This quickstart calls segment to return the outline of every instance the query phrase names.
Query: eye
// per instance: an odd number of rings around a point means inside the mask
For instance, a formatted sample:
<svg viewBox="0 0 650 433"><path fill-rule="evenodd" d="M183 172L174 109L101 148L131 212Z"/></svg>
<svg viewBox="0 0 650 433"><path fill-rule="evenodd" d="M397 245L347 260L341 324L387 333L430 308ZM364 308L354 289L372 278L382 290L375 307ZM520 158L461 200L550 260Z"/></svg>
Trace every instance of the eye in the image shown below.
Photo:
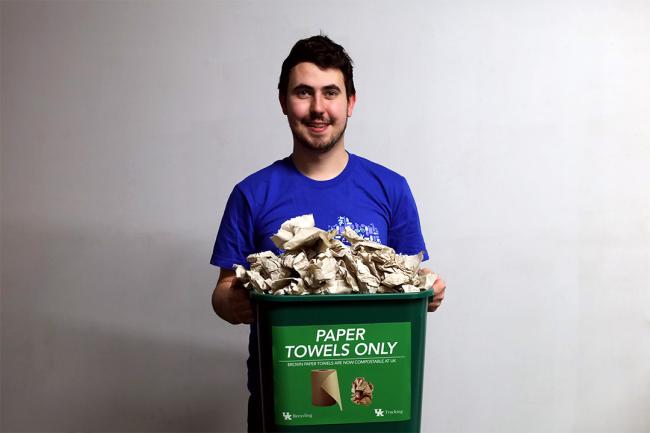
<svg viewBox="0 0 650 433"><path fill-rule="evenodd" d="M339 95L339 91L335 89L328 89L327 91L326 89L325 96L328 98L334 98L338 96Z"/></svg>
<svg viewBox="0 0 650 433"><path fill-rule="evenodd" d="M305 88L298 88L297 90L296 88L295 94L300 98L305 98L310 96L311 95L311 91L309 89Z"/></svg>

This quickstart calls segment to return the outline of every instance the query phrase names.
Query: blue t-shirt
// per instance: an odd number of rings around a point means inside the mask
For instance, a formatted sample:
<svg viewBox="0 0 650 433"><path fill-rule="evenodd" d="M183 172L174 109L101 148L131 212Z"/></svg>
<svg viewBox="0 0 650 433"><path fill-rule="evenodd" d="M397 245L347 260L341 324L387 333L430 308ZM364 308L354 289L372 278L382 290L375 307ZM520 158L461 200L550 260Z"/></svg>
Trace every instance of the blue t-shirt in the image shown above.
<svg viewBox="0 0 650 433"><path fill-rule="evenodd" d="M281 252L270 239L287 219L306 214L313 214L316 226L325 230L338 229L341 241L348 243L341 235L347 225L362 237L384 244L403 254L416 254L422 250L426 261L428 256L422 234L416 205L409 187L404 177L380 165L348 152L349 159L345 168L337 177L324 181L317 181L307 177L298 171L289 156L249 176L235 186L228 200L220 225L210 264L231 270L236 263L247 266L246 257L253 253L270 250L277 254Z"/></svg>
<svg viewBox="0 0 650 433"><path fill-rule="evenodd" d="M330 180L318 181L309 178L298 171L290 157L279 160L246 178L235 186L227 202L212 254L211 264L230 270L236 264L248 266L246 257L253 253L270 250L277 254L281 253L270 239L287 219L306 214L313 214L316 226L325 230L338 229L338 238L347 243L341 235L347 225L362 237L392 247L397 253L414 254L424 251L424 261L429 258L422 235L416 204L405 178L395 172L361 157L348 153L349 159L345 169L336 177ZM252 326L249 340L248 379L248 388L251 393L249 404L249 423L254 422L259 411L259 379L256 374L258 361L256 328Z"/></svg>

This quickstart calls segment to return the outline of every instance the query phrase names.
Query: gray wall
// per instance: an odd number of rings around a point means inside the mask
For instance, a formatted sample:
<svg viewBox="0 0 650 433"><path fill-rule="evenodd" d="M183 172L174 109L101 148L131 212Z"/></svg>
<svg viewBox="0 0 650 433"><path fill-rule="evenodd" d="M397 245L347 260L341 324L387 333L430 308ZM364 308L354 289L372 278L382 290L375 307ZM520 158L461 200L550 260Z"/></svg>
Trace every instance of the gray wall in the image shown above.
<svg viewBox="0 0 650 433"><path fill-rule="evenodd" d="M207 263L227 195L238 179L291 152L291 138L274 89L282 60L295 40L323 31L347 48L356 63L358 102L347 137L348 149L399 171L408 178L417 200L431 259L428 264L448 279L446 304L428 319L423 431L440 432L650 432L650 80L650 7L646 1L445 1L404 3L372 0L349 2L185 2L1 2L2 130L2 431L239 431L244 428L246 328L227 325L214 317L208 300L218 272Z"/></svg>

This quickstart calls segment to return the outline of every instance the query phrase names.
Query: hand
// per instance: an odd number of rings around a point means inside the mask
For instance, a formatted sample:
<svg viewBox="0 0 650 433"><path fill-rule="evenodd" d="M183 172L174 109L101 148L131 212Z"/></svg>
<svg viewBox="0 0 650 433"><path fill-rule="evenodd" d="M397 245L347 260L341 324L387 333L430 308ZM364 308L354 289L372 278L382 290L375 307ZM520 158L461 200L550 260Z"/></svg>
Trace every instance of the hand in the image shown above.
<svg viewBox="0 0 650 433"><path fill-rule="evenodd" d="M433 299L428 305L428 311L433 312L437 310L440 306L444 298L445 291L446 285L445 281L438 275L433 285L434 295ZM427 268L423 268L419 270L419 274L433 274L433 271Z"/></svg>
<svg viewBox="0 0 650 433"><path fill-rule="evenodd" d="M233 324L241 324L239 323L249 324L253 322L254 317L248 289L244 288L238 281L233 271L229 270L222 270L217 284L213 293L212 300L213 307L216 313L223 319Z"/></svg>
<svg viewBox="0 0 650 433"><path fill-rule="evenodd" d="M249 290L239 285L234 285L229 290L224 303L227 305L228 317L223 317L232 324L251 324L253 321L253 311L250 298Z"/></svg>

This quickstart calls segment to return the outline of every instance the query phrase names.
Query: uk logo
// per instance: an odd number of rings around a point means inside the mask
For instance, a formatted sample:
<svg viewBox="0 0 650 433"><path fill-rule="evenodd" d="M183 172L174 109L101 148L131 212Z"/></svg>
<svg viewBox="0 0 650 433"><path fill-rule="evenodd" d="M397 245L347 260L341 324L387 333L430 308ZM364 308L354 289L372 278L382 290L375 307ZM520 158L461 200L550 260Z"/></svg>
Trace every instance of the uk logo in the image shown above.
<svg viewBox="0 0 650 433"><path fill-rule="evenodd" d="M292 416L291 413L287 412L283 412L282 414L285 421L289 421L292 420Z"/></svg>
<svg viewBox="0 0 650 433"><path fill-rule="evenodd" d="M384 416L384 412L383 409L374 409L375 415L378 417L382 417Z"/></svg>

